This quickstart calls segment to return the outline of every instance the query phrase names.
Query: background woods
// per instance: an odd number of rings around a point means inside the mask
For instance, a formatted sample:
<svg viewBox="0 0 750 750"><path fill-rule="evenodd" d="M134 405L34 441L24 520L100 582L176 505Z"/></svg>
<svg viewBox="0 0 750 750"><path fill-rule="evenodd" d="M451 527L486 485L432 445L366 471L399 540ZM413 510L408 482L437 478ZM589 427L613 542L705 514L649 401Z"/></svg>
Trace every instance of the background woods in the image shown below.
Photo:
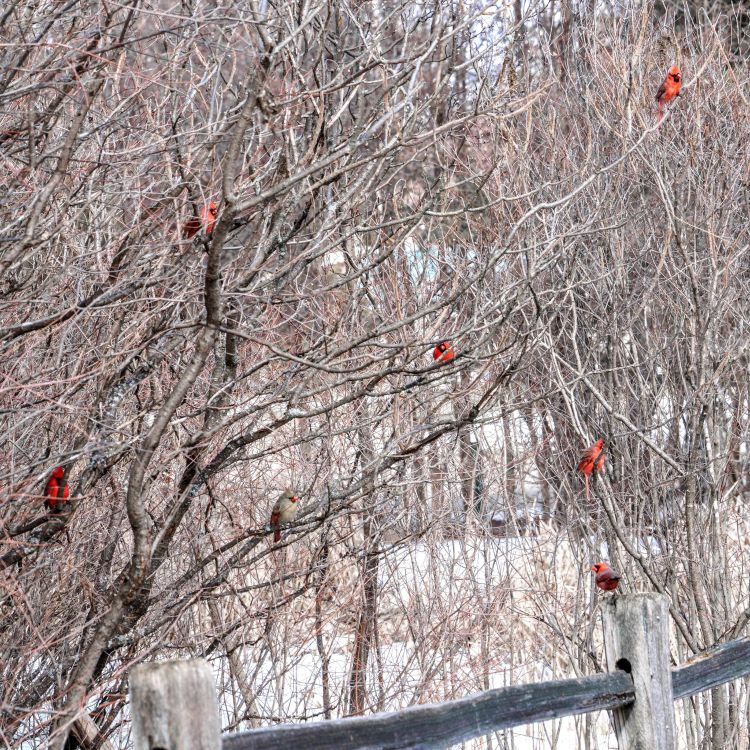
<svg viewBox="0 0 750 750"><path fill-rule="evenodd" d="M227 731L278 721L349 715L456 697L508 683L592 673L603 668L591 563L606 557L623 575L626 590L656 590L670 595L675 662L744 631L750 616L748 581L748 166L750 136L744 6L583 3L391 2L39 2L11 0L0 11L0 446L3 501L0 507L0 739L14 747L121 747L130 742L124 685L130 666L145 659L205 656L219 675L222 717ZM750 703L744 681L683 702L677 719L685 748L747 747ZM542 747L606 747L609 727L589 716L529 728ZM274 547L269 526L272 504L287 486L300 498L297 520ZM587 500L576 464L580 450L602 436L608 459ZM657 126L654 94L672 62L683 70L683 92ZM44 485L55 466L64 466L71 499L53 514L45 508ZM487 747L532 747L509 731L486 739ZM431 352L447 339L456 356L436 363Z"/></svg>

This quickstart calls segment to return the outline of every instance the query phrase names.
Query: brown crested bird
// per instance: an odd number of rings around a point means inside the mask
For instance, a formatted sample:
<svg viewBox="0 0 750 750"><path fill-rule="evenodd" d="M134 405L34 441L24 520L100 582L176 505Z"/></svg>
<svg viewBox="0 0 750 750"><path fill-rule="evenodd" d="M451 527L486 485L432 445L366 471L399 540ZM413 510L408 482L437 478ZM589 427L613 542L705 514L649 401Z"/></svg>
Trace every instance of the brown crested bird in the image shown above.
<svg viewBox="0 0 750 750"><path fill-rule="evenodd" d="M298 505L299 499L291 490L286 489L277 500L272 509L270 524L274 532L273 542L279 542L281 538L280 524L284 523L289 523L294 520L298 510Z"/></svg>
<svg viewBox="0 0 750 750"><path fill-rule="evenodd" d="M69 497L69 487L68 483L64 478L65 471L63 466L58 466L52 471L44 490L45 502L48 509L52 514L56 512L68 503Z"/></svg>
<svg viewBox="0 0 750 750"><path fill-rule="evenodd" d="M604 439L599 438L594 445L585 451L581 457L578 466L578 470L584 474L586 486L586 493L587 501L590 501L589 492L589 480L591 475L602 469L605 460L604 445Z"/></svg>
<svg viewBox="0 0 750 750"><path fill-rule="evenodd" d="M592 570L595 574L595 582L597 587L604 591L614 591L618 586L621 579L621 575L617 573L605 562L599 562L592 565Z"/></svg>

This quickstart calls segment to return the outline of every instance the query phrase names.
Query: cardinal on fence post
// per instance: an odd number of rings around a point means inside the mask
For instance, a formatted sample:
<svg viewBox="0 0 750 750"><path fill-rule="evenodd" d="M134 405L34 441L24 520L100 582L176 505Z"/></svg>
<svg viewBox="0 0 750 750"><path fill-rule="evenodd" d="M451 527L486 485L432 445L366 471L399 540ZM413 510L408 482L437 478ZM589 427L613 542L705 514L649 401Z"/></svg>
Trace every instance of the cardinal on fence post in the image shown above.
<svg viewBox="0 0 750 750"><path fill-rule="evenodd" d="M614 591L618 586L622 576L617 573L605 562L599 562L592 565L592 570L595 574L595 582L597 587L604 591Z"/></svg>

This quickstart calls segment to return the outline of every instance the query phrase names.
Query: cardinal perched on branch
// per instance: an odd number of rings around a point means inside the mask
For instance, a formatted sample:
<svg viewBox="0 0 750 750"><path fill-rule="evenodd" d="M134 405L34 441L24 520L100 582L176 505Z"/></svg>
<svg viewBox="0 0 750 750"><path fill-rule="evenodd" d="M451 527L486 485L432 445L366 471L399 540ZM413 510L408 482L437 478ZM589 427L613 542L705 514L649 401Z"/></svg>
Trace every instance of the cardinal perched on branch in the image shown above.
<svg viewBox="0 0 750 750"><path fill-rule="evenodd" d="M682 81L679 69L675 64L669 70L667 75L658 90L655 98L658 103L658 121L660 122L663 116L664 110L664 106L672 101L679 95Z"/></svg>
<svg viewBox="0 0 750 750"><path fill-rule="evenodd" d="M605 562L599 562L592 565L592 570L595 574L595 583L598 588L605 591L612 591L617 588L622 577L617 573Z"/></svg>
<svg viewBox="0 0 750 750"><path fill-rule="evenodd" d="M55 513L62 509L68 502L69 496L69 486L64 477L65 472L64 467L58 465L52 472L44 490L46 506L51 513Z"/></svg>
<svg viewBox="0 0 750 750"><path fill-rule="evenodd" d="M189 218L183 226L183 236L188 239L193 237L201 228L205 230L206 235L210 235L215 224L218 214L218 209L216 203L212 201L208 204L203 206L200 212L200 218L196 217Z"/></svg>
<svg viewBox="0 0 750 750"><path fill-rule="evenodd" d="M286 489L276 502L272 510L270 524L274 532L273 542L279 542L281 538L280 524L284 523L288 523L294 520L298 510L298 504L299 498L293 494L292 490Z"/></svg>
<svg viewBox="0 0 750 750"><path fill-rule="evenodd" d="M587 501L590 501L589 490L589 479L592 474L602 469L605 460L604 445L604 440L600 437L592 447L586 450L579 461L578 468L585 476Z"/></svg>
<svg viewBox="0 0 750 750"><path fill-rule="evenodd" d="M448 362L454 358L454 354L449 341L443 341L436 346L433 352L433 359L441 363Z"/></svg>
<svg viewBox="0 0 750 750"><path fill-rule="evenodd" d="M201 221L207 235L210 235L216 222L218 215L218 209L216 204L212 201L201 210Z"/></svg>

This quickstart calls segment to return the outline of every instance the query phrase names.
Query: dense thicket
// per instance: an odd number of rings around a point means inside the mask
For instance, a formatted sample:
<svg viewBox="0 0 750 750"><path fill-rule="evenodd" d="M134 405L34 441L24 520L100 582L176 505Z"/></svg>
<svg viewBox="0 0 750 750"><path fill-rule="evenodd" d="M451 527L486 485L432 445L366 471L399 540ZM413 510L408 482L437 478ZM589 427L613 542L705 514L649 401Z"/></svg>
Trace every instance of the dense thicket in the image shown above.
<svg viewBox="0 0 750 750"><path fill-rule="evenodd" d="M127 670L138 660L206 656L216 669L226 731L274 721L330 717L447 699L494 685L602 670L591 562L606 557L624 573L626 590L658 589L671 597L676 661L744 631L750 617L748 479L748 179L750 120L742 6L596 3L376 2L45 2L10 0L0 11L0 344L2 363L0 443L0 738L11 747L123 747L128 745ZM683 704L679 718L685 748L747 747L748 685L737 683ZM608 727L589 718L533 729L551 747L602 747ZM274 547L268 525L274 499L287 486L301 497L298 521ZM601 435L608 460L588 503L576 467L579 451ZM672 62L684 72L683 92L659 124L653 95ZM45 510L44 483L55 466L64 466L72 500L60 514ZM190 235L212 201L219 208L216 224ZM431 350L447 338L457 356L437 365ZM514 747L511 735L487 739L488 747Z"/></svg>

